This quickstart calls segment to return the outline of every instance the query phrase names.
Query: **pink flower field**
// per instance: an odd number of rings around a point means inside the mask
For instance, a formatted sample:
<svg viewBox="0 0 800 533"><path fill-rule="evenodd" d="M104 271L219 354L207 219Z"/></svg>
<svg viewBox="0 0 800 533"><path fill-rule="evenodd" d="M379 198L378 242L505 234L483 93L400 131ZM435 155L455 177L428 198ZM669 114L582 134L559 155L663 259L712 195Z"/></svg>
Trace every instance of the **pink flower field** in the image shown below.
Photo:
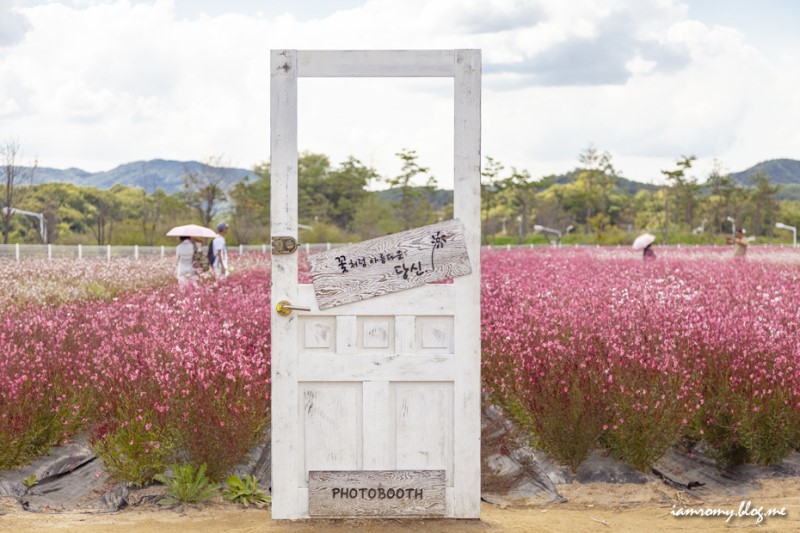
<svg viewBox="0 0 800 533"><path fill-rule="evenodd" d="M713 250L673 249L647 264L628 250L590 249L483 251L483 380L486 394L531 435L531 440L562 462L575 468L598 446L644 470L673 445L702 444L722 467L740 462L775 463L800 446L800 297L800 261L792 251L761 252L742 262ZM114 286L113 293L101 298L79 291L69 298L38 298L34 282L26 281L25 297L0 306L0 470L22 465L54 444L86 431L108 471L121 480L143 485L177 459L208 465L210 476L222 480L260 438L269 420L270 377L269 264L262 256L236 262L236 274L221 284L204 283L194 292L179 293L174 278L174 261L147 263L141 276L117 264L122 281L106 271L63 265L75 278L60 277L73 286ZM1 264L4 287L13 286L16 274ZM57 293L57 273L42 283L43 291Z"/></svg>
<svg viewBox="0 0 800 533"><path fill-rule="evenodd" d="M191 293L178 294L176 284L128 294L108 301L84 300L53 307L29 307L6 311L0 319L0 470L23 463L59 440L68 440L76 431L89 430L95 449L113 474L127 481L144 484L180 454L196 464L208 463L209 474L219 478L244 457L268 422L270 390L268 280L263 269L232 277L219 285L207 283Z"/></svg>
<svg viewBox="0 0 800 533"><path fill-rule="evenodd" d="M561 461L575 467L598 445L631 464L645 470L674 444L704 442L721 466L744 461L777 463L800 444L800 261L783 253L778 260L762 252L758 260L734 260L731 256L692 248L649 263L628 251L598 250L518 251L488 253L483 256L483 380L488 394L533 434L536 442Z"/></svg>

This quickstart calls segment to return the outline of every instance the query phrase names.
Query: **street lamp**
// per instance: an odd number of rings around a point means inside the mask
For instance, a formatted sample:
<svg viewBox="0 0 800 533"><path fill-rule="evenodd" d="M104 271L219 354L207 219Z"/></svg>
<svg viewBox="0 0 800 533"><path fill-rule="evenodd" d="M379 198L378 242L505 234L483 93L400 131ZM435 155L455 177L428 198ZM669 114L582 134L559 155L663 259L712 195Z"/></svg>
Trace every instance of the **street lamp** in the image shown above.
<svg viewBox="0 0 800 533"><path fill-rule="evenodd" d="M561 238L563 233L559 230L554 229L542 226L537 224L533 228L535 232L541 232L552 233L557 236L556 245L560 245Z"/></svg>
<svg viewBox="0 0 800 533"><path fill-rule="evenodd" d="M797 247L797 228L793 226L791 226L778 222L775 226L776 228L789 230L793 232L793 247Z"/></svg>
<svg viewBox="0 0 800 533"><path fill-rule="evenodd" d="M697 235L703 233L704 231L704 227L708 220L707 218L703 218L701 222L701 225L693 229L692 232L693 235Z"/></svg>
<svg viewBox="0 0 800 533"><path fill-rule="evenodd" d="M15 208L11 208L3 207L3 214L17 214L30 216L39 219L40 233L43 243L47 244L47 225L45 217L42 213L36 213L23 210Z"/></svg>
<svg viewBox="0 0 800 533"><path fill-rule="evenodd" d="M727 221L728 221L732 223L732 234L734 237L735 239L736 228L735 219L729 216L727 217Z"/></svg>

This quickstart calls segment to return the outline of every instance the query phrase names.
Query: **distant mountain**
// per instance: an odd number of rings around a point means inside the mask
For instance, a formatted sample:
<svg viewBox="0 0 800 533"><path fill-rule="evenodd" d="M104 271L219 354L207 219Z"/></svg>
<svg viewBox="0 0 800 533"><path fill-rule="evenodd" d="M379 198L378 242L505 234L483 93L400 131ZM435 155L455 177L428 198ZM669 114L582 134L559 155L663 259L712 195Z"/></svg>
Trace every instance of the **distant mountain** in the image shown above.
<svg viewBox="0 0 800 533"><path fill-rule="evenodd" d="M448 205L453 203L453 190L445 189L438 189L433 192L431 200L436 209L440 209ZM378 191L379 198L383 201L398 202L402 196L402 190L398 187ZM411 188L423 196L424 198L427 193L423 188L415 187Z"/></svg>
<svg viewBox="0 0 800 533"><path fill-rule="evenodd" d="M36 169L36 181L40 183L60 182L103 189L107 189L117 184L143 188L149 193L160 187L170 195L182 189L184 175L191 172L200 173L209 171L221 174L226 187L238 182L245 177L255 175L252 171L239 168L213 168L196 161L184 162L158 159L124 164L111 170L92 173L79 169L72 168L64 170L42 167Z"/></svg>
<svg viewBox="0 0 800 533"><path fill-rule="evenodd" d="M762 162L755 165L741 172L731 173L731 177L736 184L748 186L753 185L752 176L760 172L767 174L770 178L773 184L786 185L800 185L800 161L789 159L776 159Z"/></svg>
<svg viewBox="0 0 800 533"><path fill-rule="evenodd" d="M634 195L641 190L655 191L659 189L659 186L640 182L617 176L615 182L617 188L629 194ZM567 184L575 181L582 169L575 169L565 174L548 176L544 179L550 183Z"/></svg>
<svg viewBox="0 0 800 533"><path fill-rule="evenodd" d="M118 183L134 187L140 187L149 192L161 188L170 195L182 189L184 175L190 172L202 172L211 170L222 173L225 184L229 186L248 176L255 176L252 171L240 168L213 168L196 161L177 161L156 159L156 160L134 162L121 165L111 170L94 173L75 168L61 169L39 167L36 172L36 181L40 183L61 182L106 189ZM751 177L760 171L770 176L772 182L782 186L778 196L782 199L800 199L800 161L789 159L778 159L761 162L744 171L732 173L731 177L735 183L746 186L752 185ZM635 194L640 190L657 190L659 186L616 177L616 187L630 194ZM551 183L565 184L574 181L577 177L579 168L563 174L547 176L545 180ZM437 191L435 203L444 204L452 202L452 191ZM381 193L382 198L394 199L398 192L389 190Z"/></svg>

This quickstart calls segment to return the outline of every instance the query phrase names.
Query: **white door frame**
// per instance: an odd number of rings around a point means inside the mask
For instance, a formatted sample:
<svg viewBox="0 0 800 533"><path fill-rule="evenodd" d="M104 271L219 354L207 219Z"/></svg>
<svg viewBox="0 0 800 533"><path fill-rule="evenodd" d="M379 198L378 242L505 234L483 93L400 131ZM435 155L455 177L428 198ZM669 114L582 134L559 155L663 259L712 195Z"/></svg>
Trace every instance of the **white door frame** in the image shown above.
<svg viewBox="0 0 800 533"><path fill-rule="evenodd" d="M270 114L271 136L271 235L297 238L298 213L297 83L299 77L454 77L454 216L463 222L472 274L454 279L454 352L459 355L454 368L453 390L454 442L453 490L446 516L461 518L478 518L480 514L480 201L481 57L479 50L327 51L272 50L271 55L271 103ZM277 314L275 305L283 299L302 306L298 301L297 254L272 256L271 319L272 419L272 515L276 520L308 517L297 488L299 425L297 334L298 328L297 312L286 318Z"/></svg>

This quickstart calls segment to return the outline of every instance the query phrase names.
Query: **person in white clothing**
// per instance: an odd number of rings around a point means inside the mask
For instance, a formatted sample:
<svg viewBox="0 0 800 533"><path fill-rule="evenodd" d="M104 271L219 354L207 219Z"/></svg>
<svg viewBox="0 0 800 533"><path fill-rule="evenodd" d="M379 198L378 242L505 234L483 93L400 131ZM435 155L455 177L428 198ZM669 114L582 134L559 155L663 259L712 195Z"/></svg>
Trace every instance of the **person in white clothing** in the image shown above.
<svg viewBox="0 0 800 533"><path fill-rule="evenodd" d="M190 237L182 236L180 242L176 248L177 264L177 277L180 290L197 287L197 274L193 266L193 258L196 248L196 244Z"/></svg>
<svg viewBox="0 0 800 533"><path fill-rule="evenodd" d="M225 237L229 228L228 224L224 222L220 222L217 226L217 231L218 235L212 240L213 252L214 260L212 265L217 279L226 278L229 272L227 250Z"/></svg>

